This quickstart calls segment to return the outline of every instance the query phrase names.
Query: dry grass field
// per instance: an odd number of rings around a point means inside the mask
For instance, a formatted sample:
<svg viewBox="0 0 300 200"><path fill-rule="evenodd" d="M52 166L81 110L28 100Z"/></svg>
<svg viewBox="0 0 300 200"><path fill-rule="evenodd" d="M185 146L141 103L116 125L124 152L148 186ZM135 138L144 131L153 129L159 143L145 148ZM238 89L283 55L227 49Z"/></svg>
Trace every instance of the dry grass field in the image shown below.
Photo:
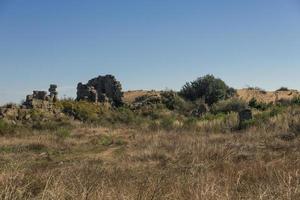
<svg viewBox="0 0 300 200"><path fill-rule="evenodd" d="M160 130L153 131L127 127L109 128L82 125L78 124L67 134L54 134L50 131L33 131L0 137L0 198L9 200L14 199L44 199L135 199L267 199L300 199L300 139L292 135L282 135L280 131L285 129L284 124L284 123L269 130L265 128L255 128L240 132L224 133L191 131L175 129L170 131ZM284 115L272 119L272 123L282 122L293 116Z"/></svg>

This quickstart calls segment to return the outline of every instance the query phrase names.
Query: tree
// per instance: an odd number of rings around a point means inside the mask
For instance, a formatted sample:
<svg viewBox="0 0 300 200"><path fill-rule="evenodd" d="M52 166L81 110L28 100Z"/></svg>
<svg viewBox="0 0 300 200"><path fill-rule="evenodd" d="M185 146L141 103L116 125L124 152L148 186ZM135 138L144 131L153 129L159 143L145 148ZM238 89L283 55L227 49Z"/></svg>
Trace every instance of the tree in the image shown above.
<svg viewBox="0 0 300 200"><path fill-rule="evenodd" d="M199 99L203 99L208 105L212 105L220 100L224 100L229 98L233 96L236 92L234 89L226 85L224 81L218 78L216 78L212 75L208 75L201 77L194 81L186 83L183 87L179 93L183 97L188 100L194 101Z"/></svg>

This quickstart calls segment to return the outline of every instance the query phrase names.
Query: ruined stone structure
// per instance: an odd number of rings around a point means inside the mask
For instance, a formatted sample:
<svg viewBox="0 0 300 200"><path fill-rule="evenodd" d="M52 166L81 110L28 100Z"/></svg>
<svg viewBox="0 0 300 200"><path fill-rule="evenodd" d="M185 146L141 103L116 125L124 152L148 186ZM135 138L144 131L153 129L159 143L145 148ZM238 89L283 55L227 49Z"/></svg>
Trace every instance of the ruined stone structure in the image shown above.
<svg viewBox="0 0 300 200"><path fill-rule="evenodd" d="M97 103L98 102L104 103L105 102L109 102L113 105L115 106L119 106L123 104L122 97L123 95L121 86L120 82L116 80L114 76L110 75L105 75L107 76L99 76L96 78L89 80L87 84L78 83L77 88L77 100L84 100Z"/></svg>
<svg viewBox="0 0 300 200"><path fill-rule="evenodd" d="M29 109L33 108L44 109L51 109L53 102L57 101L58 99L57 97L58 93L56 90L57 86L53 84L51 84L49 89L50 95L48 95L46 91L33 91L33 93L32 95L28 95L26 96L26 100L23 104L24 107Z"/></svg>
<svg viewBox="0 0 300 200"><path fill-rule="evenodd" d="M93 86L89 86L85 84L79 83L78 82L77 89L77 100L84 100L94 102L98 102L98 96L97 92Z"/></svg>
<svg viewBox="0 0 300 200"><path fill-rule="evenodd" d="M240 111L239 111L238 115L239 113L239 127L242 128L244 124L244 122L245 122L252 119L253 118L251 109L245 108L247 109L244 109Z"/></svg>
<svg viewBox="0 0 300 200"><path fill-rule="evenodd" d="M50 101L56 102L58 99L57 94L58 96L58 92L56 91L57 87L57 85L53 84L51 84L49 90L48 90L50 93L49 98L50 96Z"/></svg>

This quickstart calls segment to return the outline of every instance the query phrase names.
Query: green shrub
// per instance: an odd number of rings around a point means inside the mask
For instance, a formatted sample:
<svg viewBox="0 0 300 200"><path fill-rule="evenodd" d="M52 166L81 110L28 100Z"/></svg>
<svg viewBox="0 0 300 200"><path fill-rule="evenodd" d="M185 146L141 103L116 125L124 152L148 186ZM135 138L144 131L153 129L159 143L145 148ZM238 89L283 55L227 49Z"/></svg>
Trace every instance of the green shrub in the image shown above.
<svg viewBox="0 0 300 200"><path fill-rule="evenodd" d="M233 99L223 100L216 103L212 106L211 112L215 114L219 113L223 113L238 112L246 108L247 106L245 102L237 98L231 98Z"/></svg>
<svg viewBox="0 0 300 200"><path fill-rule="evenodd" d="M72 116L76 119L81 121L90 122L97 121L100 111L100 107L99 105L84 101L77 101L67 100L63 100L58 103L57 106L60 107L65 114Z"/></svg>
<svg viewBox="0 0 300 200"><path fill-rule="evenodd" d="M236 91L232 88L228 87L222 79L216 78L212 75L206 75L206 76L198 78L198 79L192 82L188 83L185 84L179 93L180 95L189 100L194 101L198 99L203 99L208 105L212 105L220 100L224 100L234 95Z"/></svg>
<svg viewBox="0 0 300 200"><path fill-rule="evenodd" d="M292 104L296 105L300 105L300 96L296 96L292 98L291 103Z"/></svg>
<svg viewBox="0 0 300 200"><path fill-rule="evenodd" d="M104 146L109 146L113 144L113 140L111 136L105 135L103 136L102 136L100 140L100 144Z"/></svg>
<svg viewBox="0 0 300 200"><path fill-rule="evenodd" d="M38 130L44 130L55 131L61 128L71 128L71 125L69 121L59 121L53 120L49 120L47 121L33 121L32 124L31 128Z"/></svg>
<svg viewBox="0 0 300 200"><path fill-rule="evenodd" d="M160 122L157 120L150 120L148 124L148 129L152 131L158 131L160 128Z"/></svg>
<svg viewBox="0 0 300 200"><path fill-rule="evenodd" d="M274 106L274 108L273 106L269 112L270 112L270 117L272 117L276 116L280 114L284 111L284 107L280 106Z"/></svg>
<svg viewBox="0 0 300 200"><path fill-rule="evenodd" d="M208 114L202 115L204 116L199 119L203 120L207 120L209 121L222 119L222 120L226 118L226 114L224 113L219 113L215 114L211 113L206 113Z"/></svg>
<svg viewBox="0 0 300 200"><path fill-rule="evenodd" d="M64 139L68 137L70 137L71 133L70 129L65 127L62 127L58 129L55 133L55 135L59 138Z"/></svg>
<svg viewBox="0 0 300 200"><path fill-rule="evenodd" d="M160 122L160 126L162 129L169 130L173 129L174 125L176 119L172 116L165 116L165 118L164 116Z"/></svg>
<svg viewBox="0 0 300 200"><path fill-rule="evenodd" d="M282 113L283 112L285 107L279 106L272 106L274 107L267 109L269 110L263 111L258 113L253 116L253 119L246 121L243 123L243 127L256 126L264 126L268 123L271 118L276 116Z"/></svg>
<svg viewBox="0 0 300 200"><path fill-rule="evenodd" d="M16 133L17 127L16 125L9 124L3 120L1 118L0 121L0 135L12 134Z"/></svg>
<svg viewBox="0 0 300 200"><path fill-rule="evenodd" d="M257 125L257 120L253 119L249 120L246 120L240 123L238 129L245 129L255 125L256 123Z"/></svg>
<svg viewBox="0 0 300 200"><path fill-rule="evenodd" d="M275 91L291 91L286 87L280 87L280 88Z"/></svg>
<svg viewBox="0 0 300 200"><path fill-rule="evenodd" d="M254 108L258 110L264 111L271 107L272 105L271 103L269 104L261 102L259 102L254 98L252 98L249 102L249 104L248 102L249 107Z"/></svg>
<svg viewBox="0 0 300 200"><path fill-rule="evenodd" d="M133 124L137 121L136 116L131 110L125 107L121 107L116 110L115 109L114 117L116 122L123 123L129 125L129 124Z"/></svg>
<svg viewBox="0 0 300 200"><path fill-rule="evenodd" d="M197 127L197 125L198 119L194 117L190 117L186 118L183 122L183 129L196 129Z"/></svg>
<svg viewBox="0 0 300 200"><path fill-rule="evenodd" d="M172 91L165 91L161 92L162 103L169 109L172 110L182 110L184 107L185 102L176 92Z"/></svg>
<svg viewBox="0 0 300 200"><path fill-rule="evenodd" d="M114 144L119 146L124 145L126 144L126 140L125 142L122 138L115 138L114 140Z"/></svg>
<svg viewBox="0 0 300 200"><path fill-rule="evenodd" d="M253 87L249 86L246 88L249 90L256 90L263 94L264 94L268 93L263 89L259 87L255 86L257 87Z"/></svg>

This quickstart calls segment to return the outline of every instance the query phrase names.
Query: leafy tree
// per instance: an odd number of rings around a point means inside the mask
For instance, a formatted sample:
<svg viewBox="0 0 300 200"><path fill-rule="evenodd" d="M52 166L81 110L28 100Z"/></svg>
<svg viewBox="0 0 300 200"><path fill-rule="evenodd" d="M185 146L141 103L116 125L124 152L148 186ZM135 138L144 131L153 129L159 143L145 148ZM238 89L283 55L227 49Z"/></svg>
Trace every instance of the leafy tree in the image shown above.
<svg viewBox="0 0 300 200"><path fill-rule="evenodd" d="M186 83L183 87L179 93L180 95L189 100L194 101L199 99L203 99L208 105L212 105L220 100L224 100L229 98L233 96L236 92L234 89L226 85L224 81L218 78L216 78L212 75L207 75L202 77L201 77L196 80L195 81Z"/></svg>

